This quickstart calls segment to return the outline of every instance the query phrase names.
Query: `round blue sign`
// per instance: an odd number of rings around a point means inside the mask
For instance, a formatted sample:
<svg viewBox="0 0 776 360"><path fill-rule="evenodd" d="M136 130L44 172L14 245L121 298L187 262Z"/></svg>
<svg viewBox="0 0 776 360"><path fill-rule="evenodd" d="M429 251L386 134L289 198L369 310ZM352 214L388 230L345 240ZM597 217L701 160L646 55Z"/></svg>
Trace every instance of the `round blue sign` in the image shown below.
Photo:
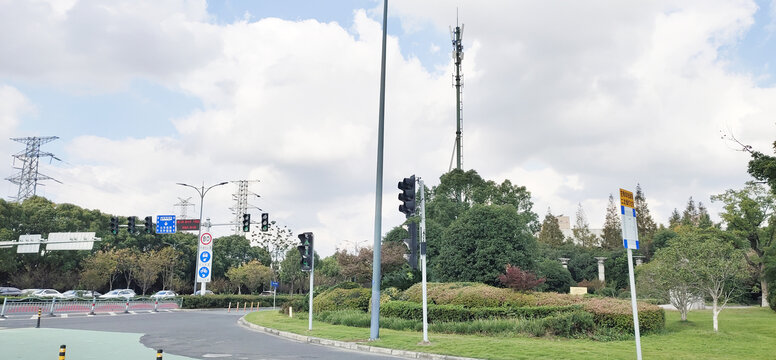
<svg viewBox="0 0 776 360"><path fill-rule="evenodd" d="M210 270L206 267L205 268L204 266L199 269L199 276L202 278L207 278Z"/></svg>
<svg viewBox="0 0 776 360"><path fill-rule="evenodd" d="M211 256L209 252L207 251L203 251L200 255L200 259L202 263L206 263L210 260Z"/></svg>

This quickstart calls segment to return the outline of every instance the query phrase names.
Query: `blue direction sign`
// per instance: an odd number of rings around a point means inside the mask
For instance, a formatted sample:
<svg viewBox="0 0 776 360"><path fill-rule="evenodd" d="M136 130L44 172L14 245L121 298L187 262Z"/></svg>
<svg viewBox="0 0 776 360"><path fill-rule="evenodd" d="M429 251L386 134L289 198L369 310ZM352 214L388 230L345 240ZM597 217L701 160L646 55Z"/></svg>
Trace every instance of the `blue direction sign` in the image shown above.
<svg viewBox="0 0 776 360"><path fill-rule="evenodd" d="M203 251L200 255L200 259L202 263L206 263L210 260L211 256L209 251Z"/></svg>
<svg viewBox="0 0 776 360"><path fill-rule="evenodd" d="M198 272L201 279L202 278L208 278L210 271L208 268L209 267L202 266L204 267L200 267Z"/></svg>
<svg viewBox="0 0 776 360"><path fill-rule="evenodd" d="M279 283L275 281L271 281L271 287L277 288L279 284Z"/></svg>
<svg viewBox="0 0 776 360"><path fill-rule="evenodd" d="M171 234L176 233L176 220L175 215L157 215L156 228L156 234Z"/></svg>

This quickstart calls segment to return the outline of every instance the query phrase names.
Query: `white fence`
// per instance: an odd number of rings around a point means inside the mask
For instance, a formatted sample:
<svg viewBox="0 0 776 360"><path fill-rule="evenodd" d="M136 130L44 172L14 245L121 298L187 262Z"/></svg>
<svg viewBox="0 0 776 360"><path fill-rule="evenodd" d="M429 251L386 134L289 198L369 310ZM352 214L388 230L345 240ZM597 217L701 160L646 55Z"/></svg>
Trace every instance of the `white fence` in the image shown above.
<svg viewBox="0 0 776 360"><path fill-rule="evenodd" d="M79 299L70 300L66 299L60 299L46 300L30 298L18 299L12 299L4 298L2 306L0 310L0 317L10 315L37 314L40 309L42 315L46 315L53 316L57 314L68 313L92 313L90 314L117 312L139 311L153 311L175 309L180 309L182 304L182 298L154 299L112 299L108 300L96 299L89 300Z"/></svg>

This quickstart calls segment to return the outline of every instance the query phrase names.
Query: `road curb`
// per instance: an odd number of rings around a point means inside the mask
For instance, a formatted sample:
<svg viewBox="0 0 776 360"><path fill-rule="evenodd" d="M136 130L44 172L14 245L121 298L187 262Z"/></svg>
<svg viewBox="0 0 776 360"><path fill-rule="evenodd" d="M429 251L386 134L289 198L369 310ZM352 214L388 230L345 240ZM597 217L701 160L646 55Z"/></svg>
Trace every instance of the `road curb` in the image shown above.
<svg viewBox="0 0 776 360"><path fill-rule="evenodd" d="M245 315L238 320L239 325L254 331L267 333L278 336L302 342L357 351L415 359L448 360L480 360L475 358L462 357L447 355L417 352L413 351L377 347L355 343L326 339L286 332L253 324L245 320Z"/></svg>

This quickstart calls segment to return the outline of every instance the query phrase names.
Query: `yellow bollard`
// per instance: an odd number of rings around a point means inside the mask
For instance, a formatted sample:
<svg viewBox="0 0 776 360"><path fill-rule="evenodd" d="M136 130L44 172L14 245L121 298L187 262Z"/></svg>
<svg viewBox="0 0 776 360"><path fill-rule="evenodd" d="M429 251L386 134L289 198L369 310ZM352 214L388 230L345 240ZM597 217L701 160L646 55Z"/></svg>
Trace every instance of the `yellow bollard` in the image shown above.
<svg viewBox="0 0 776 360"><path fill-rule="evenodd" d="M158 360L162 360L163 349L162 351L162 349L158 349L157 351L156 358Z"/></svg>
<svg viewBox="0 0 776 360"><path fill-rule="evenodd" d="M65 360L66 346L67 345L61 345L59 351L59 360Z"/></svg>

